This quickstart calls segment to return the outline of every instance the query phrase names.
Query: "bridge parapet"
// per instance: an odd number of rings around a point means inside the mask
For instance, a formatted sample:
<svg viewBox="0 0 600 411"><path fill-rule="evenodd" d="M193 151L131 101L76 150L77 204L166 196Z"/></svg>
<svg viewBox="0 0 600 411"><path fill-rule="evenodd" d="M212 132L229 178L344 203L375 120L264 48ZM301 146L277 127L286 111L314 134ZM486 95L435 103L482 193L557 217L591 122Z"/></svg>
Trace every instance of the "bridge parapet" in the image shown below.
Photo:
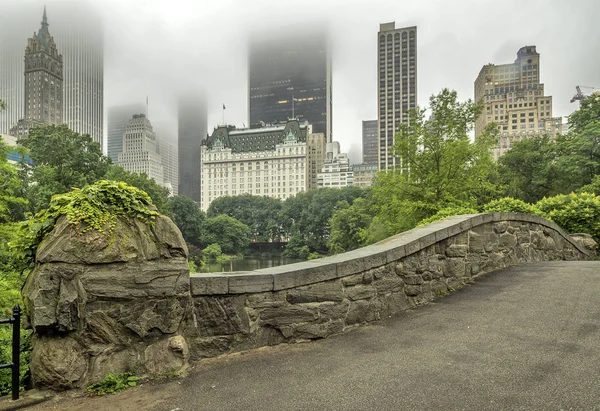
<svg viewBox="0 0 600 411"><path fill-rule="evenodd" d="M189 361L265 346L322 338L345 331L358 325L382 319L433 300L463 286L479 275L512 265L537 261L595 259L595 244L589 236L569 236L554 223L534 215L515 213L491 213L457 216L397 235L370 246L330 257L283 266L242 273L192 274L189 283L181 285L183 245L179 235L172 234L162 239L156 229L151 236L141 229L147 239L155 235L155 244L168 244L157 252L143 244L144 264L138 261L98 262L55 266L43 262L35 269L39 275L47 272L56 283L56 307L51 306L54 297L46 295L38 308L35 304L37 296L46 292L44 277L28 278L29 318L42 325L37 329L31 369L34 381L45 386L67 388L83 385L109 372L133 372L140 375L184 370ZM134 237L125 244L128 255L136 255ZM69 368L69 379L59 377L70 360L79 366ZM162 271L172 274L172 281L161 275ZM122 279L123 274L131 276L132 284ZM44 261L52 261L52 256L44 255ZM102 276L91 278L95 272L102 272ZM45 244L45 250L52 250L52 244ZM104 289L101 281L109 282ZM58 272L65 266L68 272Z"/></svg>

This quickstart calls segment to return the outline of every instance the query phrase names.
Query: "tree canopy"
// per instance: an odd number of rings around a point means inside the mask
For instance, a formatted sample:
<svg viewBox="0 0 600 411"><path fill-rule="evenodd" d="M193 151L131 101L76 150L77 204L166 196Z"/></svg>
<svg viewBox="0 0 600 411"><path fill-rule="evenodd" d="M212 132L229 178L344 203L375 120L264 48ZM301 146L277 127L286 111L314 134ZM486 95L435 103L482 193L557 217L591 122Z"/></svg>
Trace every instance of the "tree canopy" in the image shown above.
<svg viewBox="0 0 600 411"><path fill-rule="evenodd" d="M180 230L186 242L187 242L197 246L202 246L202 229L206 219L206 215L193 200L185 196L175 196L168 199L168 205L173 220Z"/></svg>

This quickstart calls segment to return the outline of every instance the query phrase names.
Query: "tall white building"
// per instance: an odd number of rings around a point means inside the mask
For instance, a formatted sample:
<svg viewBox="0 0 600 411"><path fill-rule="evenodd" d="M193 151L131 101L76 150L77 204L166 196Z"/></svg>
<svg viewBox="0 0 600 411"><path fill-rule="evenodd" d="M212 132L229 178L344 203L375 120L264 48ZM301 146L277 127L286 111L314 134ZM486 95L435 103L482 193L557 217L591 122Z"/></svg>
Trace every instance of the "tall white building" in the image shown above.
<svg viewBox="0 0 600 411"><path fill-rule="evenodd" d="M340 143L336 141L327 144L327 149L326 158L322 170L317 176L317 183L319 188L339 188L353 185L353 172L350 166L348 157L346 153L340 153Z"/></svg>
<svg viewBox="0 0 600 411"><path fill-rule="evenodd" d="M163 177L164 183L171 191L171 195L178 195L178 182L179 184L178 174L179 170L178 165L178 150L176 145L169 142L159 136L156 141L157 152L160 156L162 161L164 178Z"/></svg>
<svg viewBox="0 0 600 411"><path fill-rule="evenodd" d="M223 196L233 196L247 193L248 194L284 199L295 196L299 192L306 191L310 176L307 160L308 156L307 139L312 132L311 126L306 122L291 120L284 124L244 129L237 129L233 126L220 126L202 143L200 163L202 177L201 194L201 208L206 211L213 200Z"/></svg>
<svg viewBox="0 0 600 411"><path fill-rule="evenodd" d="M118 162L118 155L123 151L123 137L125 128L134 114L145 112L146 108L143 104L133 104L129 105L110 107L108 111L107 126L107 155L114 163Z"/></svg>
<svg viewBox="0 0 600 411"><path fill-rule="evenodd" d="M408 110L417 107L417 27L395 28L395 22L380 24L380 30L378 34L378 75L377 79L378 111L378 166L379 170L394 169L398 164L399 160L393 153L394 140L400 124L408 122Z"/></svg>
<svg viewBox="0 0 600 411"><path fill-rule="evenodd" d="M137 114L132 117L125 129L123 137L123 149L118 158L118 163L127 171L138 173L145 173L148 177L153 179L159 184L164 185L164 174L162 162L160 155L156 152L156 137L151 124L144 114Z"/></svg>

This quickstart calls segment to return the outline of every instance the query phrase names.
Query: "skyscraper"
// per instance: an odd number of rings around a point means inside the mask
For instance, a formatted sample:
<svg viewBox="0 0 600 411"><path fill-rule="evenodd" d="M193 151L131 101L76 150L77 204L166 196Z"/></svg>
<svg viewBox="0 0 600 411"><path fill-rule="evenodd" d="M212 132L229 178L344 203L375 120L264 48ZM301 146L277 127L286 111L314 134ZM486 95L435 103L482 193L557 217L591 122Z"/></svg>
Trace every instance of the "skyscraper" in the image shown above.
<svg viewBox="0 0 600 411"><path fill-rule="evenodd" d="M378 170L392 169L399 165L399 159L393 155L394 135L398 131L399 123L408 123L408 110L417 106L417 26L395 29L395 22L381 24L378 34L378 75L377 79L378 113L378 133L379 137L378 148Z"/></svg>
<svg viewBox="0 0 600 411"><path fill-rule="evenodd" d="M156 149L156 137L151 124L144 114L135 114L126 126L123 138L123 149L118 158L118 162L125 170L136 173L145 173L148 177L153 179L160 185L164 185L164 173L161 158Z"/></svg>
<svg viewBox="0 0 600 411"><path fill-rule="evenodd" d="M332 105L331 56L328 43L328 37L325 31L288 30L274 35L269 32L269 37L259 38L256 34L249 45L249 80L248 107L250 124L261 122L274 124L287 122L292 117L312 123L314 133L324 133L329 143L332 138Z"/></svg>
<svg viewBox="0 0 600 411"><path fill-rule="evenodd" d="M123 136L125 128L134 114L145 112L146 108L143 104L133 104L129 105L112 107L108 109L107 133L107 154L115 164L118 160L118 155L123 151Z"/></svg>
<svg viewBox="0 0 600 411"><path fill-rule="evenodd" d="M379 121L375 120L362 121L362 164L371 164L378 165L378 122Z"/></svg>
<svg viewBox="0 0 600 411"><path fill-rule="evenodd" d="M177 146L171 143L161 136L157 136L156 145L157 152L161 157L163 168L163 177L164 183L171 191L171 195L178 195L178 151Z"/></svg>
<svg viewBox="0 0 600 411"><path fill-rule="evenodd" d="M64 57L64 122L73 130L81 134L88 134L97 142L103 145L104 76L104 56L102 23L97 12L92 8L91 4L85 1L75 1L67 3L68 9L63 9L56 24L56 38Z"/></svg>
<svg viewBox="0 0 600 411"><path fill-rule="evenodd" d="M34 126L61 124L63 117L62 97L63 87L63 59L58 50L53 37L49 32L49 27L45 6L40 30L29 39L25 52L24 118L19 120L11 129L11 136L23 137L27 135L29 129Z"/></svg>
<svg viewBox="0 0 600 411"><path fill-rule="evenodd" d="M547 134L552 138L562 132L562 118L552 116L552 97L544 94L544 84L540 83L540 55L536 50L536 46L525 46L518 50L516 60L512 63L499 65L489 64L483 66L474 84L476 102L484 102L484 111L476 121L475 126L475 137L479 136L488 124L494 122L497 126L500 133L496 147L492 151L493 157L497 159L512 147L513 143L541 134Z"/></svg>
<svg viewBox="0 0 600 411"><path fill-rule="evenodd" d="M207 136L207 108L205 99L202 93L197 93L180 98L178 109L178 149L179 187L178 194L187 196L200 204L201 182L200 159L202 142Z"/></svg>
<svg viewBox="0 0 600 411"><path fill-rule="evenodd" d="M102 143L103 125L103 35L101 22L91 2L82 0L56 2L51 9L52 31L57 47L63 57L63 95L61 99L63 106L63 122L78 133L89 133L95 141ZM32 11L28 2L18 2L20 7L14 7L8 17L5 12L0 18L0 98L6 101L8 108L0 114L0 132L6 132L20 119L24 118L25 93L23 40L29 34L28 23Z"/></svg>

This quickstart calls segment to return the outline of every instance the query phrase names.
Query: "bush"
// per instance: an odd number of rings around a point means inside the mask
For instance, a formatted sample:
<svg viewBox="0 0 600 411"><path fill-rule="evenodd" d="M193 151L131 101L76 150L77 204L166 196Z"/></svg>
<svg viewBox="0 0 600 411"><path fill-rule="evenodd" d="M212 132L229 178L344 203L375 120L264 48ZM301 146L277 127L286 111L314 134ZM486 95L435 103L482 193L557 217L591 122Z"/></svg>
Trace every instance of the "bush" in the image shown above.
<svg viewBox="0 0 600 411"><path fill-rule="evenodd" d="M535 206L543 213L543 216L555 222L565 230L570 233L586 233L591 235L596 242L600 243L600 196L588 193L572 193L568 195L560 195L540 200Z"/></svg>
<svg viewBox="0 0 600 411"><path fill-rule="evenodd" d="M446 218L457 215L470 214L474 214L479 213L475 209L467 207L458 206L456 207L449 207L440 209L437 213L430 217L420 221L417 227L421 227Z"/></svg>
<svg viewBox="0 0 600 411"><path fill-rule="evenodd" d="M111 373L106 375L104 379L89 386L88 385L87 392L98 395L113 394L124 390L128 388L136 386L139 378L129 373L115 374Z"/></svg>
<svg viewBox="0 0 600 411"><path fill-rule="evenodd" d="M486 212L512 212L529 213L539 215L543 214L534 206L521 200L510 197L501 198L501 199L493 200L485 205L484 204L483 211Z"/></svg>
<svg viewBox="0 0 600 411"><path fill-rule="evenodd" d="M203 257L208 260L215 260L221 256L222 256L222 251L220 245L216 243L213 243L208 246L202 251L203 253Z"/></svg>

